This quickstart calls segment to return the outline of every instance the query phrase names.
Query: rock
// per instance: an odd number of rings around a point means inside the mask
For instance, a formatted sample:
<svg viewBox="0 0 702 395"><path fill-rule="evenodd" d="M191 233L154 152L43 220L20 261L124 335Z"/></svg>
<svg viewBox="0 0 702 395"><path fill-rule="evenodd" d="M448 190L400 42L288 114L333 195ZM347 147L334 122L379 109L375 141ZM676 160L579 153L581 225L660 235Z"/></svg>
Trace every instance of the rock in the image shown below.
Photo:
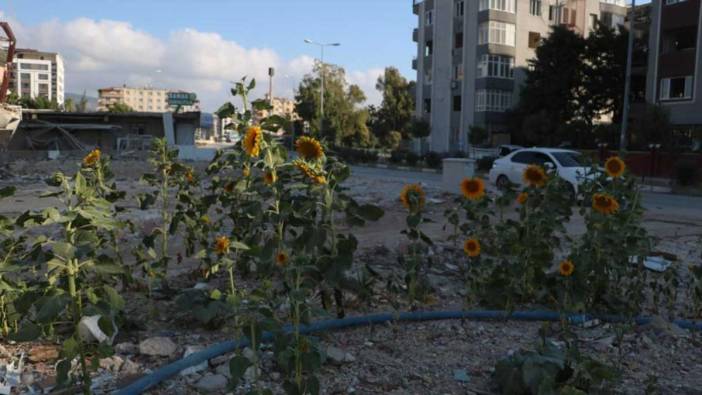
<svg viewBox="0 0 702 395"><path fill-rule="evenodd" d="M137 346L133 343L129 342L123 342L114 346L114 349L116 353L121 354L135 354L139 351L138 350Z"/></svg>
<svg viewBox="0 0 702 395"><path fill-rule="evenodd" d="M116 373L119 372L124 362L123 358L116 355L112 355L114 356L108 358L104 358L99 361L99 366L103 369Z"/></svg>
<svg viewBox="0 0 702 395"><path fill-rule="evenodd" d="M123 363L121 367L121 374L129 376L138 375L140 371L140 368L138 364L134 362L127 358L123 361Z"/></svg>
<svg viewBox="0 0 702 395"><path fill-rule="evenodd" d="M59 356L59 350L57 346L49 345L38 345L31 348L29 352L28 359L31 362L51 362L57 360Z"/></svg>
<svg viewBox="0 0 702 395"><path fill-rule="evenodd" d="M182 370L180 373L180 375L184 376L200 372L206 370L208 367L208 361L206 360L194 366L192 366ZM184 351L183 358L184 358L194 353L197 353L205 348L201 346L186 346Z"/></svg>
<svg viewBox="0 0 702 395"><path fill-rule="evenodd" d="M202 377L194 386L199 390L207 392L214 392L223 390L228 385L228 379L224 376L220 374L212 374Z"/></svg>
<svg viewBox="0 0 702 395"><path fill-rule="evenodd" d="M261 376L261 369L254 366L249 366L246 370L244 374L244 380L249 383L253 383L257 381L256 379Z"/></svg>
<svg viewBox="0 0 702 395"><path fill-rule="evenodd" d="M221 364L216 367L215 372L217 374L222 375L228 378L231 378L231 373L230 371L229 364Z"/></svg>
<svg viewBox="0 0 702 395"><path fill-rule="evenodd" d="M326 349L326 355L329 360L332 364L339 365L346 363L354 362L355 358L350 354L336 347L330 346Z"/></svg>
<svg viewBox="0 0 702 395"><path fill-rule="evenodd" d="M176 352L177 346L170 338L164 337L153 337L143 340L139 345L139 353L144 355L153 356L169 357L173 356Z"/></svg>
<svg viewBox="0 0 702 395"><path fill-rule="evenodd" d="M278 372L271 372L270 375L271 380L276 381L276 382L280 380L281 376L282 375Z"/></svg>

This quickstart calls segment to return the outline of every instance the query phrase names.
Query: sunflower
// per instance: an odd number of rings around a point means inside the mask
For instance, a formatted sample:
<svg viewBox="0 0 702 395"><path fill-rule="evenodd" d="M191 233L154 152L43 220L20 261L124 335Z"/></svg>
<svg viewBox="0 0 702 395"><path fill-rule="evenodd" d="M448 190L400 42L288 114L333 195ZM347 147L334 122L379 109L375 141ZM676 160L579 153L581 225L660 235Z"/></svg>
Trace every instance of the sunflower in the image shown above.
<svg viewBox="0 0 702 395"><path fill-rule="evenodd" d="M289 259L289 258L288 254L284 251L279 251L276 255L275 259L276 261L276 265L281 268L287 266Z"/></svg>
<svg viewBox="0 0 702 395"><path fill-rule="evenodd" d="M559 272L561 276L568 277L572 275L574 273L575 267L574 263L570 260L565 260L559 263Z"/></svg>
<svg viewBox="0 0 702 395"><path fill-rule="evenodd" d="M91 167L95 165L100 159L101 157L101 153L100 149L96 148L83 158L83 165L86 167Z"/></svg>
<svg viewBox="0 0 702 395"><path fill-rule="evenodd" d="M605 170L607 174L611 177L616 178L621 177L624 173L626 166L624 162L621 158L615 156L609 158L605 163Z"/></svg>
<svg viewBox="0 0 702 395"><path fill-rule="evenodd" d="M522 205L524 205L527 201L528 197L528 193L526 192L521 192L517 197L517 202Z"/></svg>
<svg viewBox="0 0 702 395"><path fill-rule="evenodd" d="M322 185L327 183L327 180L324 174L315 170L311 167L305 162L298 159L293 161L293 165L298 168L298 170L302 173L313 183Z"/></svg>
<svg viewBox="0 0 702 395"><path fill-rule="evenodd" d="M243 177L249 177L251 172L250 169L251 168L247 165L245 165L242 170L242 173Z"/></svg>
<svg viewBox="0 0 702 395"><path fill-rule="evenodd" d="M523 179L527 185L534 187L542 187L545 185L547 178L546 174L544 170L541 166L535 165L529 165L525 170L523 174Z"/></svg>
<svg viewBox="0 0 702 395"><path fill-rule="evenodd" d="M306 136L298 138L295 144L297 153L305 160L318 160L324 157L324 151L319 141L314 138Z"/></svg>
<svg viewBox="0 0 702 395"><path fill-rule="evenodd" d="M210 224L210 219L208 215L205 214L200 217L200 221L204 224Z"/></svg>
<svg viewBox="0 0 702 395"><path fill-rule="evenodd" d="M193 183L194 181L194 175L192 170L190 169L188 169L185 174L185 178L188 182L189 183Z"/></svg>
<svg viewBox="0 0 702 395"><path fill-rule="evenodd" d="M263 133L261 128L257 126L253 126L248 128L248 129L242 143L245 151L250 157L258 157L260 153L262 137Z"/></svg>
<svg viewBox="0 0 702 395"><path fill-rule="evenodd" d="M275 172L273 171L265 171L263 179L265 184L270 185L271 185L277 181L277 176Z"/></svg>
<svg viewBox="0 0 702 395"><path fill-rule="evenodd" d="M481 252L481 248L480 243L477 239L469 239L464 242L464 246L463 248L466 255L470 257L475 257L479 256Z"/></svg>
<svg viewBox="0 0 702 395"><path fill-rule="evenodd" d="M421 210L425 203L426 197L425 193L422 188L419 184L408 184L402 189L400 196L400 200L403 206L412 212Z"/></svg>
<svg viewBox="0 0 702 395"><path fill-rule="evenodd" d="M325 176L323 175L317 175L312 178L312 181L316 184L323 185L327 184L327 180Z"/></svg>
<svg viewBox="0 0 702 395"><path fill-rule="evenodd" d="M619 209L619 204L615 198L610 195L601 193L595 193L592 198L592 208L596 211L602 214L607 215L616 213Z"/></svg>
<svg viewBox="0 0 702 395"><path fill-rule="evenodd" d="M479 178L465 178L461 183L461 190L464 197L471 200L478 200L482 199L485 195L485 188L484 181Z"/></svg>
<svg viewBox="0 0 702 395"><path fill-rule="evenodd" d="M230 244L230 239L225 236L218 236L215 240L215 252L220 255L224 254L229 252Z"/></svg>
<svg viewBox="0 0 702 395"><path fill-rule="evenodd" d="M227 193L231 193L234 191L235 185L234 183L230 181L231 182L226 183L224 187L224 191Z"/></svg>

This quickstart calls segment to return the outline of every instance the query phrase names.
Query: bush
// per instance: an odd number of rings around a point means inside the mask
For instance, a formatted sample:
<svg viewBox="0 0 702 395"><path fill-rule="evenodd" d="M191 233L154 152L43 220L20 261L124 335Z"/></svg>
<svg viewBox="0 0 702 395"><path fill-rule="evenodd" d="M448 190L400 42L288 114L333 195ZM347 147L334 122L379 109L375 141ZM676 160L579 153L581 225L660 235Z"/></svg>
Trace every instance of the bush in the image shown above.
<svg viewBox="0 0 702 395"><path fill-rule="evenodd" d="M442 159L441 155L437 153L432 151L427 153L424 158L427 167L432 168L440 168L442 163Z"/></svg>
<svg viewBox="0 0 702 395"><path fill-rule="evenodd" d="M397 164L402 163L406 156L406 152L398 150L393 150L391 153L389 160L392 163Z"/></svg>
<svg viewBox="0 0 702 395"><path fill-rule="evenodd" d="M691 159L683 159L676 162L674 169L674 173L675 179L678 185L683 186L690 186L696 184L700 179L700 172L699 167L695 161Z"/></svg>
<svg viewBox="0 0 702 395"><path fill-rule="evenodd" d="M406 163L410 166L415 166L418 162L420 158L420 156L412 152L407 152L405 158Z"/></svg>
<svg viewBox="0 0 702 395"><path fill-rule="evenodd" d="M396 150L399 146L402 140L402 135L400 132L396 131L390 131L386 137L385 140L386 146L390 148L391 149Z"/></svg>
<svg viewBox="0 0 702 395"><path fill-rule="evenodd" d="M373 150L352 148L353 147L344 147L338 146L334 148L335 154L340 158L347 162L354 163L373 163L377 162L379 156L377 152Z"/></svg>
<svg viewBox="0 0 702 395"><path fill-rule="evenodd" d="M494 161L498 158L494 156L489 156L487 157L483 157L478 159L477 162L477 170L485 172L489 171L492 168Z"/></svg>

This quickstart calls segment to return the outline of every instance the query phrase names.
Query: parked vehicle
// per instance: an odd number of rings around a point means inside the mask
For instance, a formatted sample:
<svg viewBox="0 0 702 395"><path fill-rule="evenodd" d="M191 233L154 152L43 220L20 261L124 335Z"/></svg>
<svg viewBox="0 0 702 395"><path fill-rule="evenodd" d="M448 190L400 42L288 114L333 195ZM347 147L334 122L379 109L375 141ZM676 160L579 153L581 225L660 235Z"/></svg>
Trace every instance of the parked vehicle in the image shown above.
<svg viewBox="0 0 702 395"><path fill-rule="evenodd" d="M504 144L506 145L501 145L498 147L497 154L498 157L503 157L508 155L513 152L524 148L524 147L516 145L508 145Z"/></svg>
<svg viewBox="0 0 702 395"><path fill-rule="evenodd" d="M495 160L489 174L489 180L499 188L505 188L510 182L520 186L524 186L523 174L528 165L534 164L542 166L547 170L555 172L559 177L569 183L573 197L577 194L580 186L588 177L589 168L580 152L564 149L542 148L530 148L518 150L504 157Z"/></svg>

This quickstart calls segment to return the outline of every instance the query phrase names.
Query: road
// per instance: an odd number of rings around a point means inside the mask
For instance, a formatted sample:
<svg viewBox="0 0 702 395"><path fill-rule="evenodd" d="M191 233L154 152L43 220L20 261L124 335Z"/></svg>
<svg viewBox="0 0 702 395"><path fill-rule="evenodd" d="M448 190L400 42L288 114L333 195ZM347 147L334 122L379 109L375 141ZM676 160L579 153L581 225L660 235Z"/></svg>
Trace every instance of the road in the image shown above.
<svg viewBox="0 0 702 395"><path fill-rule="evenodd" d="M643 192L643 206L653 214L668 214L672 216L685 218L690 222L696 222L702 227L702 197L675 195L667 193L647 192ZM357 166L352 166L353 175L378 180L391 180L395 182L408 183L415 183L420 182L426 185L437 188L441 188L441 174L389 169L376 168Z"/></svg>

